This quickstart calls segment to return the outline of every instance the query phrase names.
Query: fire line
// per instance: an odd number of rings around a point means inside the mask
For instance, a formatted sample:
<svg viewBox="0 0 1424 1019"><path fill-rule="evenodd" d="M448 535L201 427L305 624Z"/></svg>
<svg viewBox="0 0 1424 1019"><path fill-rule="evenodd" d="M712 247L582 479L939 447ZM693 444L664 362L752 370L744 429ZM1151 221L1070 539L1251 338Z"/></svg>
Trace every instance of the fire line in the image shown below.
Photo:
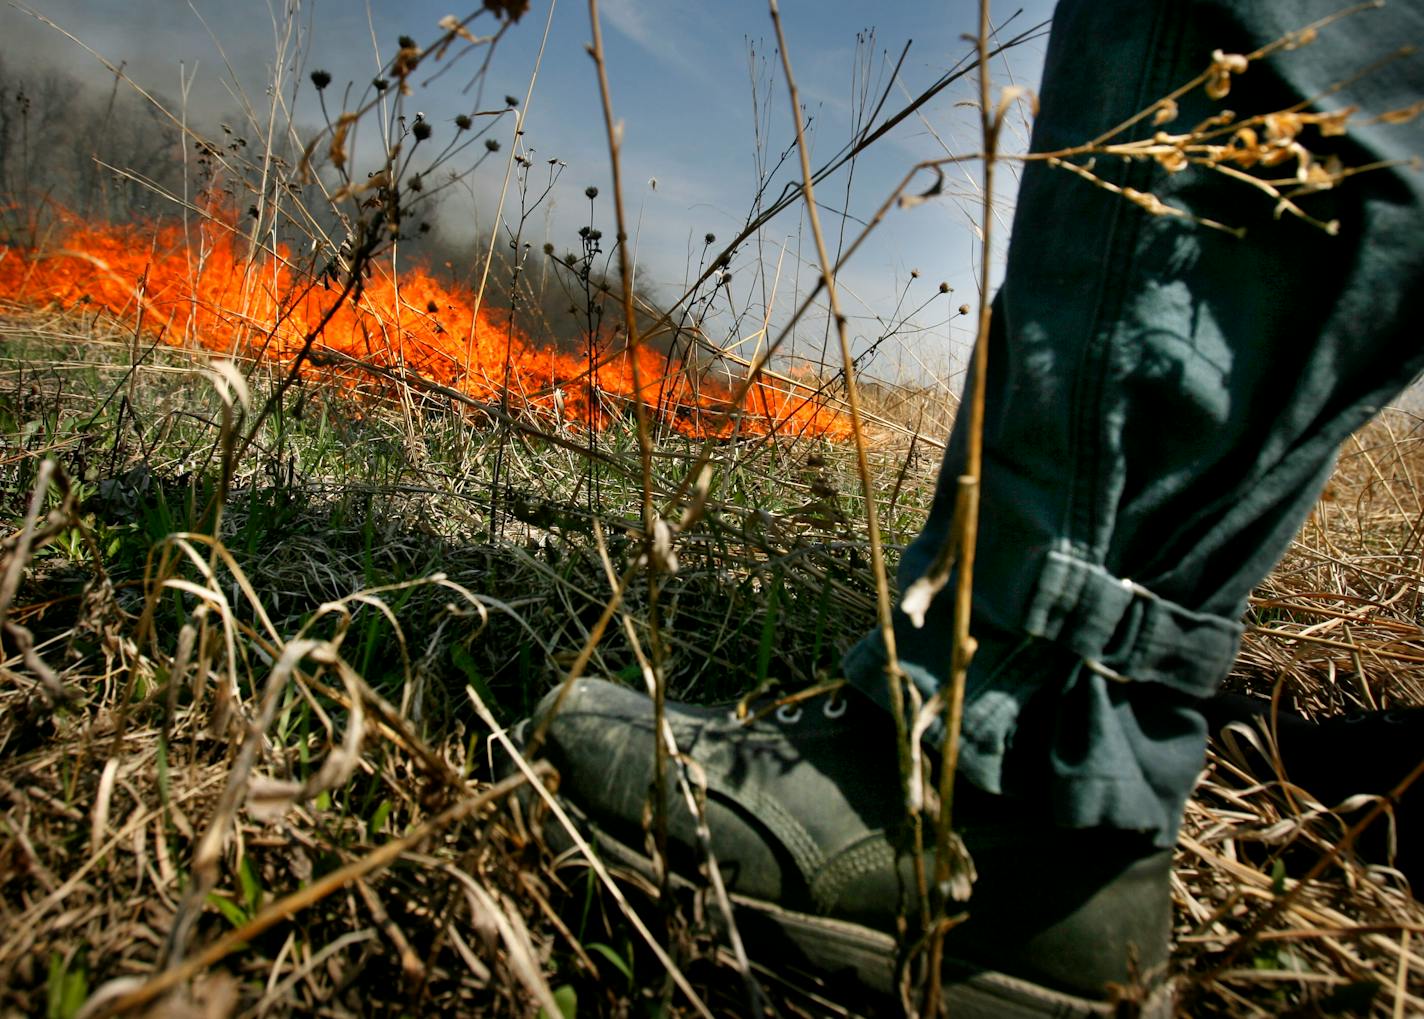
<svg viewBox="0 0 1424 1019"><path fill-rule="evenodd" d="M194 228L192 245L179 223L89 224L65 212L43 252L0 246L0 290L22 303L99 308L173 344L200 346L220 354L260 356L289 364L328 311L332 314L317 343L381 368L403 368L482 401L498 402L506 395L514 411L533 411L578 427L605 428L634 397L632 355L627 349L600 356L592 374L585 357L534 342L511 318L509 310L483 306L475 316L473 294L420 268L370 274L356 297L333 309L341 290L295 268L285 246L248 260L244 243L221 215ZM676 430L692 437L778 433L834 439L850 436L846 414L815 399L811 391L774 380L759 380L748 392L741 416L726 414L734 390L722 380L696 376L658 350L637 350L645 400Z"/></svg>

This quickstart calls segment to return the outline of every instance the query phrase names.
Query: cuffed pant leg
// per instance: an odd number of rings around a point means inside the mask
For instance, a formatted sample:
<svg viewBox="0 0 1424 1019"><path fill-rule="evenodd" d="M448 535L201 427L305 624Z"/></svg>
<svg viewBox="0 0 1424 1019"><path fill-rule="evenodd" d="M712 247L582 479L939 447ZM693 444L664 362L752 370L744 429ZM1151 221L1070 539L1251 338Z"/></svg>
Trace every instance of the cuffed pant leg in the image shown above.
<svg viewBox="0 0 1424 1019"><path fill-rule="evenodd" d="M1313 218L1339 223L1335 235L1278 210L1270 197L1218 171L1097 159L1093 172L1205 219L1245 228L1240 238L1183 218L1156 215L1059 169L1032 162L1023 174L1008 259L991 329L983 475L972 628L981 645L968 677L961 771L981 788L1038 799L1064 824L1144 830L1170 845L1202 758L1206 728L1195 705L1214 690L1235 657L1246 596L1281 556L1327 479L1337 446L1414 378L1423 366L1424 199L1419 171L1403 165L1362 174L1300 202ZM1074 2L1055 14L1033 151L1053 151L1092 140L1206 69L1213 50L1247 53L1336 10L1337 2ZM1315 41L1251 65L1219 103L1198 90L1181 100L1178 118L1157 128L1146 121L1129 138L1181 131L1229 108L1244 116L1286 109L1339 110L1358 103L1342 137L1305 127L1297 138L1316 158L1356 166L1414 158L1424 151L1420 122L1371 121L1420 100L1421 56L1396 54L1402 45L1424 43L1424 10L1392 2L1322 27ZM928 695L942 687L949 673L952 597L943 594L919 630L897 611L896 638L904 671ZM899 574L902 589L926 570L947 535L967 436L955 429L925 532L906 551ZM848 676L871 695L885 698L884 648L873 634L846 657ZM1256 175L1289 178L1299 164L1289 161Z"/></svg>

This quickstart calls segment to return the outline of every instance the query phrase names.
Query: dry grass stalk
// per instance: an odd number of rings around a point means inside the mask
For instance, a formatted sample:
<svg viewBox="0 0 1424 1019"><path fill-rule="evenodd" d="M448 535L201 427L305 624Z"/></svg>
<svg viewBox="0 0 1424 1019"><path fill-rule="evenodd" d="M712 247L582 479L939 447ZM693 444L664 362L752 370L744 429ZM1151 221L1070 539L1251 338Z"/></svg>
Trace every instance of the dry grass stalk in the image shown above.
<svg viewBox="0 0 1424 1019"><path fill-rule="evenodd" d="M613 1014L647 1004L623 964L645 984L674 983L667 1013L705 1015L746 1006L737 984L752 976L791 1014L851 1015L859 1003L832 1000L817 980L742 951L724 952L699 909L666 918L666 945L642 917L663 891L599 862L564 816L579 855L552 853L525 802L496 803L525 778L557 818L558 806L533 770L499 783L472 751L486 737L526 768L502 729L552 676L649 675L658 694L721 699L777 672L810 687L842 646L887 613L880 530L903 541L926 504L934 464L918 455L918 417L894 406L943 404L940 387L857 389L848 349L842 365L857 428L878 402L884 433L913 437L908 456L860 437L854 450L797 441L652 445L646 419L593 452L608 494L601 517L573 498L591 458L577 431L483 406L457 420L468 397L408 373L322 352L319 328L307 344L323 371L278 383L331 414L339 440L306 423L280 432L271 412L245 423L238 375L219 372L220 390L183 385L201 359L182 351L144 352L130 323L8 308L0 409L19 407L49 423L33 435L5 435L11 518L0 590L7 643L0 665L0 920L0 1008L30 1013L89 994L93 1014L150 1002L178 1009L186 981L219 965L194 996L307 1015L399 1005L433 1012L523 1015L577 987L583 1012ZM1175 961L1190 1009L1203 1014L1264 1014L1355 1000L1364 1014L1405 1015L1424 1010L1423 914L1400 875L1351 851L1352 829L1378 803L1321 804L1283 782L1251 774L1218 745L1189 812L1174 876L1179 938ZM1306 714L1422 702L1420 458L1414 420L1396 415L1362 432L1301 541L1252 599L1257 614L1232 683L1259 692L1280 689ZM833 263L816 226L812 171L802 146L802 188L817 238L821 280L775 336L768 316L741 397L823 292L840 326L835 274L902 196L914 170ZM146 542L137 571L104 543L158 525L134 514L181 494L197 507L202 479L216 477L216 506ZM1154 138L1135 158L1241 164L1245 136ZM511 434L509 544L478 541L496 500L476 480ZM1255 165L1284 164L1306 125L1278 118L1256 138ZM133 406L164 407L162 422L136 425L139 441L92 408L122 389ZM324 139L330 161L349 176L353 130L373 105L340 114ZM775 623L788 646L768 650L766 677L746 675L759 644L746 619ZM677 519L677 566L641 586L632 579L673 549L658 523ZM68 421L112 426L112 454L100 457ZM1220 90L1240 68L1223 54L1196 84ZM282 451L299 447L312 466L297 478L282 474ZM77 484L53 494L52 456L74 467ZM459 671L475 715L440 681ZM616 173L618 144L605 80L602 89ZM263 393L261 361L246 360L241 374ZM993 116L984 79L980 99L991 155ZM406 77L424 57L404 46L397 67ZM465 36L451 23L433 53ZM726 494L737 485L755 494L750 506ZM624 318L640 323L623 288Z"/></svg>

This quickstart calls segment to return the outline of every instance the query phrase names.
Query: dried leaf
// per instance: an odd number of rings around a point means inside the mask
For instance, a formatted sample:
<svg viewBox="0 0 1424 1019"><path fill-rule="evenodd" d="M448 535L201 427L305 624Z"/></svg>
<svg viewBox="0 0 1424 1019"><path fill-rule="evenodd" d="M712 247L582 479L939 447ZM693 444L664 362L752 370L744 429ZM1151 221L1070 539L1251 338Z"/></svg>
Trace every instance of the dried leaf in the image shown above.
<svg viewBox="0 0 1424 1019"><path fill-rule="evenodd" d="M1158 102L1152 121L1153 126L1159 126L1175 120L1179 114L1179 106L1174 100L1167 98Z"/></svg>
<svg viewBox="0 0 1424 1019"><path fill-rule="evenodd" d="M1252 128L1241 128L1236 131L1223 152L1224 158L1243 167L1251 167L1261 160L1262 148L1258 136Z"/></svg>
<svg viewBox="0 0 1424 1019"><path fill-rule="evenodd" d="M958 833L950 831L948 843L948 880L939 890L944 901L967 902L971 899L972 887L978 876L972 857L962 838Z"/></svg>
<svg viewBox="0 0 1424 1019"><path fill-rule="evenodd" d="M1267 114L1263 119L1268 140L1272 142L1277 142L1293 140L1297 136L1304 126L1304 119L1300 114L1287 112Z"/></svg>
<svg viewBox="0 0 1424 1019"><path fill-rule="evenodd" d="M1185 154L1179 149L1174 148L1156 154L1156 161L1168 172L1178 172L1188 167L1188 160Z"/></svg>
<svg viewBox="0 0 1424 1019"><path fill-rule="evenodd" d="M1298 143L1292 143L1288 145L1279 145L1264 147L1261 153L1260 165L1267 167L1273 167L1282 165L1294 159L1298 160L1300 165L1296 176L1302 177L1304 173L1304 167L1311 162L1310 152Z"/></svg>
<svg viewBox="0 0 1424 1019"><path fill-rule="evenodd" d="M1312 190L1323 190L1333 186L1336 180L1335 176L1327 166L1317 163L1311 163L1305 169L1305 183L1309 185Z"/></svg>
<svg viewBox="0 0 1424 1019"><path fill-rule="evenodd" d="M333 130L332 138L329 148L328 156L334 166L339 170L343 169L348 158L345 143L351 127L357 119L352 113L342 114Z"/></svg>
<svg viewBox="0 0 1424 1019"><path fill-rule="evenodd" d="M1341 110L1318 115L1315 122L1320 133L1323 137L1342 136L1347 132L1347 121L1354 113L1358 111L1358 107L1352 105ZM1424 103L1416 104L1416 111L1424 107Z"/></svg>
<svg viewBox="0 0 1424 1019"><path fill-rule="evenodd" d="M1409 106L1380 114L1374 118L1372 122L1395 125L1407 123L1418 117L1424 110L1424 99Z"/></svg>
<svg viewBox="0 0 1424 1019"><path fill-rule="evenodd" d="M1243 73L1248 68L1248 59L1242 54L1228 54L1219 49L1212 52L1212 64L1207 73L1205 91L1210 98L1217 100L1224 98L1230 92L1231 82L1231 75Z"/></svg>
<svg viewBox="0 0 1424 1019"><path fill-rule="evenodd" d="M465 27L455 15L450 14L441 18L438 24L442 30L451 33L472 43L479 43L479 39Z"/></svg>

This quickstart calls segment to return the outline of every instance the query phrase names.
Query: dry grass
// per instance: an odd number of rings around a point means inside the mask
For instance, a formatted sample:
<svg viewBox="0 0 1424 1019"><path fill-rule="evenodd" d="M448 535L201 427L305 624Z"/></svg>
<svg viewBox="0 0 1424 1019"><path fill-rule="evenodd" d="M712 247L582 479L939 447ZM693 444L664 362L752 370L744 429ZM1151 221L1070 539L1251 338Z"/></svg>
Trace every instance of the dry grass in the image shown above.
<svg viewBox="0 0 1424 1019"><path fill-rule="evenodd" d="M321 326L292 343L285 363L250 359L227 371L192 350L153 345L139 319L6 306L0 317L0 500L7 523L0 579L0 1015L533 1015L731 1014L745 1009L740 968L713 932L715 905L695 895L678 910L659 908L660 890L632 874L609 874L582 852L555 853L527 823L530 774L499 779L497 735L570 671L656 680L671 698L713 701L774 681L796 689L824 680L884 607L864 523L873 504L891 560L922 521L959 384L864 386L864 449L782 434L696 443L616 417L603 433L473 400L465 393L323 348ZM1177 906L1176 977L1188 1015L1408 1015L1424 1013L1424 914L1401 875L1345 845L1371 804L1320 804L1251 768L1249 755L1215 744L1187 816L1172 886ZM1392 413L1346 448L1329 493L1286 559L1255 594L1253 623L1231 684L1322 718L1356 707L1423 704L1424 631L1419 627L1424 463L1414 418ZM325 164L326 181L294 177L256 195L259 216L306 241L328 235L293 289L335 280L336 306L354 294L419 195L408 158L384 134L385 168L370 178L347 161L356 121L394 132L403 106L379 90L331 118L299 162ZM783 1015L840 1015L880 1007L836 998L815 977L753 955L749 968ZM583 254L559 260L594 333L609 286L594 273L599 238L583 234ZM253 158L233 147L208 153L233 181L267 180L272 156L304 151L294 133ZM799 198L792 192L705 263L680 315L713 292L731 251ZM712 359L749 368L787 339L818 298L812 291L786 322L745 309L764 331L753 363L719 350ZM640 328L702 338L698 322L633 308L626 289L624 318ZM1119 153L1164 164L1202 156L1183 135L1168 146ZM676 555L652 568L653 535L677 521ZM538 187L511 150L504 197ZM403 40L392 73L403 82L426 56ZM843 377L819 364L811 374L843 393ZM465 38L453 22L426 55ZM270 327L254 313L236 318L256 336ZM839 266L819 252L826 287ZM965 72L955 70L900 116ZM448 168L448 148L424 172Z"/></svg>
<svg viewBox="0 0 1424 1019"><path fill-rule="evenodd" d="M1270 745L1267 733L1241 732L1231 746L1213 743L1203 779L1189 805L1173 878L1177 905L1177 956L1185 970L1191 1013L1416 1015L1424 1008L1424 958L1419 954L1424 912L1404 877L1377 858L1368 860L1337 850L1345 835L1368 815L1374 801L1323 804L1276 780L1250 745ZM1324 498L1285 558L1252 595L1252 620L1227 689L1283 696L1285 705L1319 720L1353 709L1422 705L1419 667L1424 664L1424 629L1419 625L1421 482L1424 472L1419 419L1402 412L1388 412L1348 442ZM1301 884L1299 878L1324 866L1319 878Z"/></svg>
<svg viewBox="0 0 1424 1019"><path fill-rule="evenodd" d="M166 351L131 377L143 404L203 422L187 439L174 424L149 475L131 473L138 447L110 432L88 446L70 423L124 372L115 348L75 341L92 327L72 318L10 316L6 398L44 410L42 433L6 435L9 482L47 457L113 468L47 503L6 542L7 622L33 634L34 660L8 630L0 711L4 940L0 947L0 1007L12 1014L58 1014L102 1014L122 995L159 1015L520 1014L577 998L579 1014L641 1013L667 998L675 1014L695 1010L580 855L553 857L488 770L487 727L471 708L466 684L506 723L515 719L583 645L609 591L591 520L579 499L559 501L550 472L583 470L561 447L529 445L520 468L533 486L504 542L487 543L481 505L437 460L448 419L427 420L420 460L393 449L377 471L369 452L404 419L393 410L337 422L342 393L330 393L327 424L373 475L340 458L315 458L320 432L287 435L318 467L293 484L275 484L261 451L240 465L217 543L177 536L154 543L171 557L135 558L149 539L123 530L119 488L90 503L115 478L181 504L180 465L222 436L213 388L185 383L186 351ZM1423 912L1398 874L1347 856L1296 893L1295 880L1338 842L1349 821L1285 797L1215 746L1184 829L1174 880L1179 978L1189 1014L1416 1014L1424 1005ZM1231 685L1266 693L1279 680L1302 711L1325 716L1359 704L1420 704L1418 491L1424 464L1413 418L1391 414L1346 449L1329 495L1284 563L1256 592L1257 617ZM703 525L680 538L680 567L663 588L671 696L710 699L731 695L769 675L804 686L874 619L864 549L836 507L848 497L810 499L810 489L853 488L844 451L819 467L801 463L811 509L762 496L765 510L716 499ZM652 888L625 874L619 885L673 955L689 989L716 1015L744 1008L736 975L701 914L678 915L667 931ZM754 969L787 1014L838 1014L857 1005L821 995L814 980L753 956ZM637 651L614 626L589 668L632 675ZM933 455L899 478L908 531L923 506ZM615 568L627 566L637 542L608 529ZM638 621L642 596L631 586L622 612ZM56 353L42 366L19 335ZM29 493L10 488L16 520ZM267 539L244 543L255 516Z"/></svg>

